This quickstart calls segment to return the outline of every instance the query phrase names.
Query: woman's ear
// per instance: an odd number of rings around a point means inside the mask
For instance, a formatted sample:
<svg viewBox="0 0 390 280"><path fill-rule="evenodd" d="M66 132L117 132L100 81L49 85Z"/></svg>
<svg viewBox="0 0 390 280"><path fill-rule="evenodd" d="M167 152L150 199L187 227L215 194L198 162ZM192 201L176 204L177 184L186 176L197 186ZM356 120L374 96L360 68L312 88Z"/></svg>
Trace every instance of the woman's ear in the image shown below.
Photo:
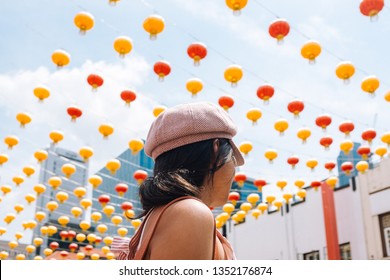
<svg viewBox="0 0 390 280"><path fill-rule="evenodd" d="M219 149L219 144L220 144L218 139L215 139L213 142L213 150L215 155L218 151Z"/></svg>

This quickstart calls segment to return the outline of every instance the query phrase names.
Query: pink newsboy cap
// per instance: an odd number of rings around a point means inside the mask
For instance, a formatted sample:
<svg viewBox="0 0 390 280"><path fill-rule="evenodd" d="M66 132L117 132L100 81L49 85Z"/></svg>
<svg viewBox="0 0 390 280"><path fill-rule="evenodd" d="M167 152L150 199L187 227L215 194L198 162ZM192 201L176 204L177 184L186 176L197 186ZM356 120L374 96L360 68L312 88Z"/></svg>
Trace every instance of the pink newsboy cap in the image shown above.
<svg viewBox="0 0 390 280"><path fill-rule="evenodd" d="M233 153L239 166L243 165L245 161L237 146L233 143L232 138L237 134L237 129L229 115L220 107L212 103L206 102L200 102L198 103L193 103L177 105L166 110L158 116L152 124L148 133L144 149L146 154L155 160L160 155L163 153L181 146L205 140L217 138L224 138L228 139L233 149Z"/></svg>

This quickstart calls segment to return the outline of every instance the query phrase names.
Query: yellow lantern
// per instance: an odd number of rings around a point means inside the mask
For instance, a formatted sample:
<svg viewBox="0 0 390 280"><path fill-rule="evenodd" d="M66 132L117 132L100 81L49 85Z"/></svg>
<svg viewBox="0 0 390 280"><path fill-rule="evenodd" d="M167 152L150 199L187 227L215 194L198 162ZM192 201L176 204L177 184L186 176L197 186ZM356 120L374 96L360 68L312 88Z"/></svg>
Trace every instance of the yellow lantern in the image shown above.
<svg viewBox="0 0 390 280"><path fill-rule="evenodd" d="M115 257L114 253L110 252L106 254L106 259L109 260L114 260L115 258Z"/></svg>
<svg viewBox="0 0 390 280"><path fill-rule="evenodd" d="M87 192L86 188L82 187L78 187L76 188L75 188L73 192L74 192L74 194L78 199L82 199L86 194Z"/></svg>
<svg viewBox="0 0 390 280"><path fill-rule="evenodd" d="M239 149L242 153L244 153L245 156L247 156L249 152L253 149L253 146L251 142L249 141L245 141L240 144Z"/></svg>
<svg viewBox="0 0 390 280"><path fill-rule="evenodd" d="M120 235L121 237L125 237L127 235L128 231L126 228L122 227L120 229L119 227L117 231L118 235Z"/></svg>
<svg viewBox="0 0 390 280"><path fill-rule="evenodd" d="M81 221L79 224L80 228L84 231L87 231L90 227L90 223L86 221Z"/></svg>
<svg viewBox="0 0 390 280"><path fill-rule="evenodd" d="M130 38L126 36L120 36L116 38L114 42L114 48L116 52L118 52L121 58L124 58L126 54L130 53L133 47L133 46L132 42Z"/></svg>
<svg viewBox="0 0 390 280"><path fill-rule="evenodd" d="M389 146L387 147L390 147L390 132L387 132L383 134L381 138L381 141Z"/></svg>
<svg viewBox="0 0 390 280"><path fill-rule="evenodd" d="M133 219L135 220L131 220L131 223L132 225L135 229L136 231L138 228L141 224L142 223L140 219Z"/></svg>
<svg viewBox="0 0 390 280"><path fill-rule="evenodd" d="M356 168L359 172L359 173L363 174L369 169L369 165L367 161L360 161L356 164L355 168L356 166Z"/></svg>
<svg viewBox="0 0 390 280"><path fill-rule="evenodd" d="M253 217L257 220L258 218L261 214L262 213L261 210L257 209L253 209L251 213Z"/></svg>
<svg viewBox="0 0 390 280"><path fill-rule="evenodd" d="M116 226L117 226L121 223L122 223L123 220L122 217L116 215L111 218L111 222Z"/></svg>
<svg viewBox="0 0 390 280"><path fill-rule="evenodd" d="M100 176L96 175L92 175L91 177L90 175L88 182L89 180L89 182L93 187L95 190L103 181L103 180Z"/></svg>
<svg viewBox="0 0 390 280"><path fill-rule="evenodd" d="M20 183L21 185L24 181L24 178L20 176L14 176L12 180L15 184L16 186L20 186Z"/></svg>
<svg viewBox="0 0 390 280"><path fill-rule="evenodd" d="M295 194L299 197L301 198L299 199L304 199L306 196L306 190L302 189L299 189L297 193Z"/></svg>
<svg viewBox="0 0 390 280"><path fill-rule="evenodd" d="M252 206L256 206L255 205L260 199L260 198L259 194L255 193L252 193L247 196L247 200L250 204L251 203Z"/></svg>
<svg viewBox="0 0 390 280"><path fill-rule="evenodd" d="M258 120L262 117L262 112L257 108L253 108L249 110L248 111L246 115L247 118L252 121L252 125L256 125Z"/></svg>
<svg viewBox="0 0 390 280"><path fill-rule="evenodd" d="M48 179L48 183L55 191L60 185L61 187L62 181L61 177L53 176Z"/></svg>
<svg viewBox="0 0 390 280"><path fill-rule="evenodd" d="M19 245L17 241L10 241L8 244L9 248L13 250L14 249Z"/></svg>
<svg viewBox="0 0 390 280"><path fill-rule="evenodd" d="M259 209L263 214L267 209L268 211L268 204L264 203L260 203L257 207L257 209Z"/></svg>
<svg viewBox="0 0 390 280"><path fill-rule="evenodd" d="M46 191L46 187L42 184L39 184L35 185L33 189L34 189L34 190L37 194L37 196L39 196L44 192Z"/></svg>
<svg viewBox="0 0 390 280"><path fill-rule="evenodd" d="M270 161L268 162L272 164L274 159L276 159L278 155L277 151L274 149L267 149L264 155L264 156Z"/></svg>
<svg viewBox="0 0 390 280"><path fill-rule="evenodd" d="M80 201L80 205L86 210L92 205L92 201L89 199L83 199Z"/></svg>
<svg viewBox="0 0 390 280"><path fill-rule="evenodd" d="M81 252L78 252L76 255L77 259L79 260L83 260L85 258L85 254Z"/></svg>
<svg viewBox="0 0 390 280"><path fill-rule="evenodd" d="M287 185L289 183L285 180L278 180L276 183L277 187L279 187L282 192L283 190Z"/></svg>
<svg viewBox="0 0 390 280"><path fill-rule="evenodd" d="M203 88L203 84L201 80L197 78L191 78L193 79L189 79L186 84L186 88L192 95L192 97L195 97Z"/></svg>
<svg viewBox="0 0 390 280"><path fill-rule="evenodd" d="M217 219L215 220L218 220L222 222L224 224L229 220L230 216L228 213L224 212L223 212L215 218Z"/></svg>
<svg viewBox="0 0 390 280"><path fill-rule="evenodd" d="M43 212L39 211L35 213L35 218L38 222L42 222L46 217L46 216L45 212Z"/></svg>
<svg viewBox="0 0 390 280"><path fill-rule="evenodd" d="M46 248L43 253L45 253L43 254L47 257L50 256L53 252L53 250L49 248Z"/></svg>
<svg viewBox="0 0 390 280"><path fill-rule="evenodd" d="M315 167L318 165L318 161L315 159L309 159L308 161L307 159L306 166L308 167L312 170L310 171L314 171Z"/></svg>
<svg viewBox="0 0 390 280"><path fill-rule="evenodd" d="M84 35L86 32L87 31L93 28L94 24L94 18L90 13L84 12L81 12L77 13L74 19L74 24L79 28L80 34Z"/></svg>
<svg viewBox="0 0 390 280"><path fill-rule="evenodd" d="M241 13L241 9L243 9L247 4L248 0L226 0L226 4L229 8L233 10L233 14L236 15L240 15Z"/></svg>
<svg viewBox="0 0 390 280"><path fill-rule="evenodd" d="M130 209L131 210L126 210L123 212L123 216L128 219L131 219L135 217L135 213L134 211Z"/></svg>
<svg viewBox="0 0 390 280"><path fill-rule="evenodd" d="M99 224L96 228L99 233L103 235L108 229L108 227L104 224Z"/></svg>
<svg viewBox="0 0 390 280"><path fill-rule="evenodd" d="M388 92L384 95L384 99L388 102L390 102L390 91Z"/></svg>
<svg viewBox="0 0 390 280"><path fill-rule="evenodd" d="M43 100L48 98L50 96L50 92L49 88L48 88L44 86L39 86L35 88L34 88L33 92L35 97L37 97L41 103Z"/></svg>
<svg viewBox="0 0 390 280"><path fill-rule="evenodd" d="M38 256L38 255L34 257L33 260L43 260L42 256Z"/></svg>
<svg viewBox="0 0 390 280"><path fill-rule="evenodd" d="M24 206L20 204L16 204L14 207L14 208L18 215L21 211L25 210L24 209Z"/></svg>
<svg viewBox="0 0 390 280"><path fill-rule="evenodd" d="M110 205L106 205L102 210L106 215L107 217L111 217L111 215L115 212L115 208L114 207Z"/></svg>
<svg viewBox="0 0 390 280"><path fill-rule="evenodd" d="M2 193L3 191L4 196L8 193L12 191L12 187L8 185L2 185L1 188Z"/></svg>
<svg viewBox="0 0 390 280"><path fill-rule="evenodd" d="M339 63L336 68L336 73L337 77L341 79L346 83L348 83L350 78L354 75L355 71L355 67L353 65L350 61L346 61Z"/></svg>
<svg viewBox="0 0 390 280"><path fill-rule="evenodd" d="M38 163L42 163L44 161L48 158L48 153L44 150L39 150L34 153L34 157L38 160Z"/></svg>
<svg viewBox="0 0 390 280"><path fill-rule="evenodd" d="M113 238L109 236L107 236L103 238L104 245L105 243L108 247L109 246L112 244L113 240Z"/></svg>
<svg viewBox="0 0 390 280"><path fill-rule="evenodd" d="M103 124L99 126L99 132L103 135L104 139L108 139L108 138L114 131L114 129L112 125L110 124Z"/></svg>
<svg viewBox="0 0 390 280"><path fill-rule="evenodd" d="M153 114L156 118L157 117L167 109L167 107L165 106L155 106L153 109Z"/></svg>
<svg viewBox="0 0 390 280"><path fill-rule="evenodd" d="M108 253L110 252L110 248L108 246L104 246L101 248L102 254L103 252L106 256L107 254Z"/></svg>
<svg viewBox="0 0 390 280"><path fill-rule="evenodd" d="M94 152L92 148L90 147L85 146L83 147L79 150L79 154L84 160L86 163L89 159L89 158L93 156Z"/></svg>
<svg viewBox="0 0 390 280"><path fill-rule="evenodd" d="M36 200L36 199L35 195L31 194L27 194L25 197L25 199L29 205Z"/></svg>
<svg viewBox="0 0 390 280"><path fill-rule="evenodd" d="M7 229L2 227L0 227L0 236L1 236L7 232Z"/></svg>
<svg viewBox="0 0 390 280"><path fill-rule="evenodd" d="M222 210L223 208L223 211L228 213L229 215L234 211L235 207L234 205L230 203L226 203L225 205L224 203Z"/></svg>
<svg viewBox="0 0 390 280"><path fill-rule="evenodd" d="M81 243L82 242L84 242L86 238L86 235L82 233L80 233L76 235L76 240Z"/></svg>
<svg viewBox="0 0 390 280"><path fill-rule="evenodd" d="M22 224L23 229L26 230L29 228L28 223L29 222L23 221Z"/></svg>
<svg viewBox="0 0 390 280"><path fill-rule="evenodd" d="M17 260L25 260L26 258L27 257L23 254L17 254L15 258Z"/></svg>
<svg viewBox="0 0 390 280"><path fill-rule="evenodd" d="M53 63L57 65L58 68L60 68L69 64L70 62L70 56L66 51L62 50L55 50L52 55L52 59Z"/></svg>
<svg viewBox="0 0 390 280"><path fill-rule="evenodd" d="M60 225L64 227L68 224L70 220L68 216L60 216L57 220Z"/></svg>
<svg viewBox="0 0 390 280"><path fill-rule="evenodd" d="M348 155L353 148L354 147L354 143L350 140L345 140L341 142L340 146L340 150L342 150L346 156L347 155Z"/></svg>
<svg viewBox="0 0 390 280"><path fill-rule="evenodd" d="M95 253L94 252L91 256L91 260L99 260L100 257L99 254Z"/></svg>
<svg viewBox="0 0 390 280"><path fill-rule="evenodd" d="M91 233L92 234L88 234L87 237L87 239L91 245L92 244L96 241L96 235Z"/></svg>
<svg viewBox="0 0 390 280"><path fill-rule="evenodd" d="M286 201L287 205L292 198L294 196L290 193L287 192L282 195L283 199Z"/></svg>
<svg viewBox="0 0 390 280"><path fill-rule="evenodd" d="M16 232L15 235L16 240L19 241L19 239L23 238L23 234L19 232Z"/></svg>
<svg viewBox="0 0 390 280"><path fill-rule="evenodd" d="M17 121L21 124L20 125L22 128L25 127L26 124L30 123L32 119L30 114L26 113L25 113L21 112L23 113L18 113L16 116Z"/></svg>
<svg viewBox="0 0 390 280"><path fill-rule="evenodd" d="M27 228L28 228L32 230L33 229L37 226L37 223L33 220L31 220L27 222Z"/></svg>
<svg viewBox="0 0 390 280"><path fill-rule="evenodd" d="M326 181L327 185L329 185L330 188L333 189L335 188L338 182L338 178L334 176L329 177Z"/></svg>
<svg viewBox="0 0 390 280"><path fill-rule="evenodd" d="M7 251L1 251L0 254L0 260L6 260L8 258L9 254Z"/></svg>
<svg viewBox="0 0 390 280"><path fill-rule="evenodd" d="M51 131L49 134L50 139L53 141L53 144L57 144L58 143L64 139L64 136L62 132L57 130L53 130L55 131Z"/></svg>
<svg viewBox="0 0 390 280"><path fill-rule="evenodd" d="M130 140L129 144L129 148L132 152L133 155L137 154L137 153L143 149L144 145L143 141L140 139L134 139Z"/></svg>
<svg viewBox="0 0 390 280"><path fill-rule="evenodd" d="M106 164L106 168L110 171L111 175L115 175L118 169L119 170L121 166L121 165L120 161L117 159L111 159L113 160L109 160Z"/></svg>
<svg viewBox="0 0 390 280"><path fill-rule="evenodd" d="M294 183L294 185L300 189L303 187L304 187L305 183L306 182L302 179L297 179Z"/></svg>
<svg viewBox="0 0 390 280"><path fill-rule="evenodd" d="M69 195L65 192L61 192L63 191L59 192L56 194L56 198L61 204L65 202L69 197Z"/></svg>
<svg viewBox="0 0 390 280"><path fill-rule="evenodd" d="M303 144L304 144L308 141L307 140L311 135L311 130L308 128L302 128L298 130L297 134L298 138L300 138L301 139Z"/></svg>
<svg viewBox="0 0 390 280"><path fill-rule="evenodd" d="M388 150L387 149L385 146L380 146L376 148L375 153L376 154L382 158L386 155Z"/></svg>
<svg viewBox="0 0 390 280"><path fill-rule="evenodd" d="M102 214L98 212L93 212L91 215L92 220L96 223L102 218Z"/></svg>
<svg viewBox="0 0 390 280"><path fill-rule="evenodd" d="M71 214L77 219L82 213L83 212L81 208L77 207L72 207L71 210Z"/></svg>
<svg viewBox="0 0 390 280"><path fill-rule="evenodd" d="M238 82L240 81L243 75L243 72L241 66L237 65L231 65L225 70L224 75L224 77L226 81L230 82L232 87L236 87Z"/></svg>
<svg viewBox="0 0 390 280"><path fill-rule="evenodd" d="M144 30L150 34L150 38L151 40L155 40L157 37L157 35L163 31L165 26L164 21L164 20L161 16L157 15L151 15L144 20L143 25Z"/></svg>
<svg viewBox="0 0 390 280"><path fill-rule="evenodd" d="M58 207L58 203L54 201L50 201L46 204L46 208L51 212L55 211Z"/></svg>
<svg viewBox="0 0 390 280"><path fill-rule="evenodd" d="M274 125L275 130L277 130L279 132L280 136L283 136L285 131L288 129L289 125L287 121L288 120L282 119L280 119L276 121Z"/></svg>
<svg viewBox="0 0 390 280"><path fill-rule="evenodd" d="M315 63L315 59L318 57L321 52L321 48L320 44L317 41L311 40L307 42L306 42L302 48L301 50L301 54L304 58L309 60L309 63L313 64Z"/></svg>
<svg viewBox="0 0 390 280"><path fill-rule="evenodd" d="M67 163L67 164L62 165L61 170L67 178L69 178L76 172L76 168L75 165Z"/></svg>
<svg viewBox="0 0 390 280"><path fill-rule="evenodd" d="M361 86L362 90L370 94L375 94L375 92L378 88L380 86L380 82L378 78L375 76L369 76L365 78L364 78L361 84Z"/></svg>
<svg viewBox="0 0 390 280"><path fill-rule="evenodd" d="M242 210L241 210L236 213L238 217L238 221L241 222L242 222L245 217L246 217L247 213L246 211Z"/></svg>
<svg viewBox="0 0 390 280"><path fill-rule="evenodd" d="M46 226L42 226L40 229L41 234L44 236L46 236L48 233L48 227Z"/></svg>
<svg viewBox="0 0 390 280"><path fill-rule="evenodd" d="M48 229L48 235L51 236L57 233L57 227L55 226L51 226L53 225L47 227Z"/></svg>
<svg viewBox="0 0 390 280"><path fill-rule="evenodd" d="M279 211L283 204L284 203L280 200L275 200L273 203L273 204L277 209L277 211Z"/></svg>
<svg viewBox="0 0 390 280"><path fill-rule="evenodd" d="M42 243L43 245L43 239L39 237L35 237L37 238L34 238L33 242L35 246L39 247Z"/></svg>
<svg viewBox="0 0 390 280"><path fill-rule="evenodd" d="M5 154L0 154L0 166L1 166L9 160L9 157Z"/></svg>
<svg viewBox="0 0 390 280"><path fill-rule="evenodd" d="M7 145L9 149L11 149L19 143L19 138L16 136L9 136L5 137L4 141L6 145Z"/></svg>
<svg viewBox="0 0 390 280"><path fill-rule="evenodd" d="M274 200L275 202L276 197L273 195L269 195L267 196L266 197L266 201L269 202L267 203L271 205Z"/></svg>

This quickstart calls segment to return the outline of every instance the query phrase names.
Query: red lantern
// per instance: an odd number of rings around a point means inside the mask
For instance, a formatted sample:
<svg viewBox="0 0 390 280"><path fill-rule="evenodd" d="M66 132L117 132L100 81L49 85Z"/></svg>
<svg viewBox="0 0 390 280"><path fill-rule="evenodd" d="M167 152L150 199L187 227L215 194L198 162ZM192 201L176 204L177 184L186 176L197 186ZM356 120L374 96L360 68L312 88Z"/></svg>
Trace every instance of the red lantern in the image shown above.
<svg viewBox="0 0 390 280"><path fill-rule="evenodd" d="M287 36L290 30L290 27L287 21L283 19L277 19L270 24L269 29L269 33L273 38L277 39L278 44L282 43L285 36Z"/></svg>
<svg viewBox="0 0 390 280"><path fill-rule="evenodd" d="M319 181L312 181L310 185L312 187L315 189L316 192L318 188L319 187L321 186L321 182Z"/></svg>
<svg viewBox="0 0 390 280"><path fill-rule="evenodd" d="M267 185L267 184L266 180L262 179L258 179L254 180L253 184L257 187L259 192L262 192L262 188L266 185Z"/></svg>
<svg viewBox="0 0 390 280"><path fill-rule="evenodd" d="M103 85L104 81L102 77L98 75L94 74L90 74L87 78L87 82L92 86L92 90L95 91L97 90L97 88Z"/></svg>
<svg viewBox="0 0 390 280"><path fill-rule="evenodd" d="M375 17L383 8L384 6L384 0L362 0L360 4L360 10L363 15L368 16L371 18Z"/></svg>
<svg viewBox="0 0 390 280"><path fill-rule="evenodd" d="M300 163L299 162L299 158L296 156L292 156L287 159L287 163L291 165L293 170L294 169L295 169L296 164Z"/></svg>
<svg viewBox="0 0 390 280"><path fill-rule="evenodd" d="M188 47L187 52L188 56L194 60L194 65L197 66L200 64L200 60L207 56L207 50L206 46L202 43L196 42L197 43L193 43Z"/></svg>
<svg viewBox="0 0 390 280"><path fill-rule="evenodd" d="M67 257L69 253L66 251L61 251L60 254L62 258L66 258Z"/></svg>
<svg viewBox="0 0 390 280"><path fill-rule="evenodd" d="M69 244L68 248L69 248L71 252L75 252L78 248L78 245L76 243L72 243L70 244Z"/></svg>
<svg viewBox="0 0 390 280"><path fill-rule="evenodd" d="M127 185L123 183L120 183L116 185L115 188L115 189L118 193L121 198L124 194L125 193L126 193L128 189L128 185Z"/></svg>
<svg viewBox="0 0 390 280"><path fill-rule="evenodd" d="M165 77L166 76L170 74L171 70L171 68L168 62L164 61L159 61L154 64L154 72L158 75L159 79L159 81L163 81Z"/></svg>
<svg viewBox="0 0 390 280"><path fill-rule="evenodd" d="M93 250L93 246L89 244L90 245L86 245L84 248L87 253L89 253Z"/></svg>
<svg viewBox="0 0 390 280"><path fill-rule="evenodd" d="M376 136L376 131L373 129L368 129L364 131L361 136L363 140L367 141L371 146L372 141Z"/></svg>
<svg viewBox="0 0 390 280"><path fill-rule="evenodd" d="M67 108L67 112L69 116L70 116L72 121L75 122L77 118L81 117L82 113L82 111L79 107L75 106L71 106Z"/></svg>
<svg viewBox="0 0 390 280"><path fill-rule="evenodd" d="M144 180L148 177L148 173L146 171L140 170L136 170L133 175L133 177L137 182L140 186L142 184Z"/></svg>
<svg viewBox="0 0 390 280"><path fill-rule="evenodd" d="M316 118L316 125L320 127L325 131L326 131L326 128L331 124L332 120L330 116L325 114L323 115L321 115Z"/></svg>
<svg viewBox="0 0 390 280"><path fill-rule="evenodd" d="M323 136L320 140L320 144L326 149L324 150L329 150L330 145L334 142L333 141L332 137L328 136L324 137Z"/></svg>
<svg viewBox="0 0 390 280"><path fill-rule="evenodd" d="M66 231L61 231L59 235L60 235L62 241L63 239L63 241L67 239L65 238L68 238L68 232Z"/></svg>
<svg viewBox="0 0 390 280"><path fill-rule="evenodd" d="M126 202L128 201L124 202L123 202L120 207L122 207L120 208L124 211L131 210L133 208L133 204L130 202Z"/></svg>
<svg viewBox="0 0 390 280"><path fill-rule="evenodd" d="M50 243L49 247L54 251L59 247L59 243L54 241Z"/></svg>
<svg viewBox="0 0 390 280"><path fill-rule="evenodd" d="M68 232L68 237L69 241L72 241L76 236L76 232L71 230L69 231Z"/></svg>
<svg viewBox="0 0 390 280"><path fill-rule="evenodd" d="M353 167L353 163L349 162L344 162L343 164L342 162L341 169L346 175L351 175L349 174L353 171L354 165Z"/></svg>
<svg viewBox="0 0 390 280"><path fill-rule="evenodd" d="M364 160L367 160L369 155L371 152L371 150L369 146L362 145L357 149L357 153L362 156L363 161Z"/></svg>
<svg viewBox="0 0 390 280"><path fill-rule="evenodd" d="M349 136L350 134L354 129L354 124L350 121L346 121L342 122L339 126L339 130L343 133L346 135L344 136Z"/></svg>
<svg viewBox="0 0 390 280"><path fill-rule="evenodd" d="M98 244L102 241L102 237L98 236L96 236L96 238L94 242L96 243L94 244Z"/></svg>
<svg viewBox="0 0 390 280"><path fill-rule="evenodd" d="M298 100L292 100L288 105L288 110L292 113L293 113L295 118L299 118L299 114L303 111L304 107L304 103L302 101Z"/></svg>
<svg viewBox="0 0 390 280"><path fill-rule="evenodd" d="M106 204L110 202L110 196L106 195L102 194L104 195L100 195L98 199L98 200L102 207L105 207Z"/></svg>
<svg viewBox="0 0 390 280"><path fill-rule="evenodd" d="M326 162L324 166L325 168L326 169L330 171L328 172L332 172L332 170L336 167L336 163L332 161L328 161L330 162Z"/></svg>
<svg viewBox="0 0 390 280"><path fill-rule="evenodd" d="M228 111L232 106L233 108L234 103L234 99L232 97L228 96L223 96L219 98L218 102L221 107L225 110Z"/></svg>
<svg viewBox="0 0 390 280"><path fill-rule="evenodd" d="M125 101L126 105L129 106L130 106L131 102L133 102L136 98L136 93L134 91L130 90L125 90L121 92L120 96L123 101Z"/></svg>
<svg viewBox="0 0 390 280"><path fill-rule="evenodd" d="M239 185L237 186L242 187L247 179L247 177L244 173L240 172L239 172L235 174L234 181Z"/></svg>
<svg viewBox="0 0 390 280"><path fill-rule="evenodd" d="M236 205L237 201L239 201L240 197L240 194L237 192L230 192L228 198L229 201L234 205Z"/></svg>
<svg viewBox="0 0 390 280"><path fill-rule="evenodd" d="M258 98L262 99L264 102L264 104L268 104L269 103L269 99L274 95L274 91L275 91L273 86L269 84L267 84L260 86L257 90L257 94Z"/></svg>

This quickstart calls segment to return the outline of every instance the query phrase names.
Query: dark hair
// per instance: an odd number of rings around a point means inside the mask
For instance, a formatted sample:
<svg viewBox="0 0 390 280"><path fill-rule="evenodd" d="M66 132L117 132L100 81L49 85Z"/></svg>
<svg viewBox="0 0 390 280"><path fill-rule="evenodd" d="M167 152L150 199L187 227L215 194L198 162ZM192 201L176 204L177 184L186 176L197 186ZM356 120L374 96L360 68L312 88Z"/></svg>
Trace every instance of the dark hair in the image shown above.
<svg viewBox="0 0 390 280"><path fill-rule="evenodd" d="M219 150L214 154L213 144L215 139L211 139L185 145L166 152L156 158L154 167L153 176L146 179L141 185L139 190L140 200L144 211L138 218L144 216L152 208L157 206L164 205L179 197L186 196L190 196L199 197L201 191L205 180L213 180L213 174L225 164L228 156L232 152L232 147L227 139L219 139Z"/></svg>

